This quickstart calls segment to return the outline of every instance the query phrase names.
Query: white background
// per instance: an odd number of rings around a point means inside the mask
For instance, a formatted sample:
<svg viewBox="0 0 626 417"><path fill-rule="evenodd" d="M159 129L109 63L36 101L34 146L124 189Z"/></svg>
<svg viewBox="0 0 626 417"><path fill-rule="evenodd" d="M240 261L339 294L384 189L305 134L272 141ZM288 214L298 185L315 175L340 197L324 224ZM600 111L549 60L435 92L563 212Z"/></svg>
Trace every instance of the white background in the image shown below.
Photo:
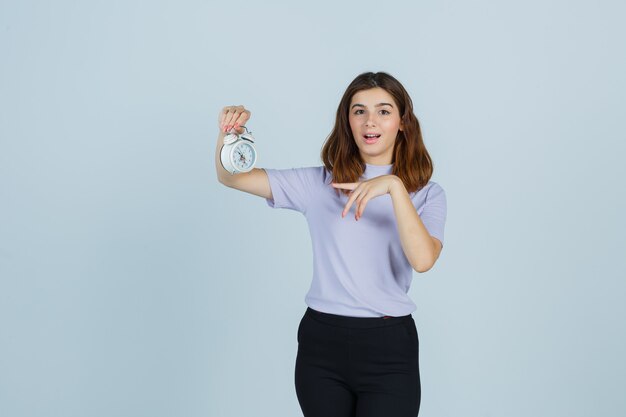
<svg viewBox="0 0 626 417"><path fill-rule="evenodd" d="M420 417L562 417L614 416L626 414L625 259L625 139L623 121L626 106L624 4L617 1L493 1L369 2L297 2L115 1L1 2L0 11L0 416L301 416L293 384L297 329L312 274L311 244L305 220L298 212L270 209L261 198L224 187L216 179L214 157L218 114L223 106L244 104L253 114L248 126L257 139L258 167L279 168L320 165L319 151L332 126L339 99L350 81L363 71L386 71L398 78L410 92L435 169L433 179L447 191L448 211L444 250L433 270L415 275L410 295L419 308L413 313L419 333L422 398Z"/></svg>

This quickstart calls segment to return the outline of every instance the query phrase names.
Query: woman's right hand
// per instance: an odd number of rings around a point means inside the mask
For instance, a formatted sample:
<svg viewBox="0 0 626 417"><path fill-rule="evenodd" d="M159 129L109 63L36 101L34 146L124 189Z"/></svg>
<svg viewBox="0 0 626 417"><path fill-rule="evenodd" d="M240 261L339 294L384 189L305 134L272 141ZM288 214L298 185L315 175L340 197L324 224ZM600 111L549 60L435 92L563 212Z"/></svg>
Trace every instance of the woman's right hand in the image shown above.
<svg viewBox="0 0 626 417"><path fill-rule="evenodd" d="M220 132L229 132L233 129L237 134L241 134L246 131L243 127L250 118L251 112L245 109L243 105L237 106L225 106L220 113L218 120Z"/></svg>

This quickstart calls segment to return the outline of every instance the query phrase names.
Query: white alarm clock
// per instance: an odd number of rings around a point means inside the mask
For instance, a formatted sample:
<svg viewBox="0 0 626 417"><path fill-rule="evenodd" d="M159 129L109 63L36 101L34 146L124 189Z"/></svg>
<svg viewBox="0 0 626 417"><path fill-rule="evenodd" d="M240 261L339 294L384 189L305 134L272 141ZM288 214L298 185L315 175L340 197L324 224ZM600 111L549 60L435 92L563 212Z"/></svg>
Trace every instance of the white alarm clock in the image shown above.
<svg viewBox="0 0 626 417"><path fill-rule="evenodd" d="M223 144L220 155L223 168L232 174L244 173L252 170L257 160L257 152L253 144L254 138L245 126L241 126L247 131L239 135L235 133L230 133L224 137Z"/></svg>

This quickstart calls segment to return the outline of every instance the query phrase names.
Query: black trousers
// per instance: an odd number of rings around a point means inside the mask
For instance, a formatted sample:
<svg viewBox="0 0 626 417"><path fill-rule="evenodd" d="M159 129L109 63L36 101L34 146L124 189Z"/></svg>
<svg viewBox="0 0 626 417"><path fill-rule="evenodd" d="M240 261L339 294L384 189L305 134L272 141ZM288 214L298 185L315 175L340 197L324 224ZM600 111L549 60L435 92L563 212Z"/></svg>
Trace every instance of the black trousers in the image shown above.
<svg viewBox="0 0 626 417"><path fill-rule="evenodd" d="M295 368L295 385L298 401L305 417L414 417L418 415L421 397L421 389L419 371L419 340L412 315L384 318L368 317L364 318L343 316L319 312L308 307L300 322L297 333L298 347Z"/></svg>

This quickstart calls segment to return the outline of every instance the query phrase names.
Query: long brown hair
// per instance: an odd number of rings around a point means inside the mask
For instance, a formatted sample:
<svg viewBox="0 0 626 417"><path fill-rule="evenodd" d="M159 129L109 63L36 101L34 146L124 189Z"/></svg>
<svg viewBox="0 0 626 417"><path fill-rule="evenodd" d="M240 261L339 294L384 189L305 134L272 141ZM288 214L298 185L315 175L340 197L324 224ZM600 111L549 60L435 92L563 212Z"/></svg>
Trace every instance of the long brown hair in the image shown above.
<svg viewBox="0 0 626 417"><path fill-rule="evenodd" d="M392 165L392 174L398 176L409 193L417 191L427 184L433 173L433 164L424 144L418 120L414 114L412 101L406 90L399 81L389 74L384 72L367 72L359 75L348 86L338 106L334 127L323 146L321 153L321 158L327 170L332 173L333 181L337 183L344 183L357 182L365 170L366 166L360 154L351 130L348 117L350 103L354 94L360 91L378 87L382 88L390 94L398 105L404 130L399 131L393 148ZM339 190L348 196L351 190Z"/></svg>

